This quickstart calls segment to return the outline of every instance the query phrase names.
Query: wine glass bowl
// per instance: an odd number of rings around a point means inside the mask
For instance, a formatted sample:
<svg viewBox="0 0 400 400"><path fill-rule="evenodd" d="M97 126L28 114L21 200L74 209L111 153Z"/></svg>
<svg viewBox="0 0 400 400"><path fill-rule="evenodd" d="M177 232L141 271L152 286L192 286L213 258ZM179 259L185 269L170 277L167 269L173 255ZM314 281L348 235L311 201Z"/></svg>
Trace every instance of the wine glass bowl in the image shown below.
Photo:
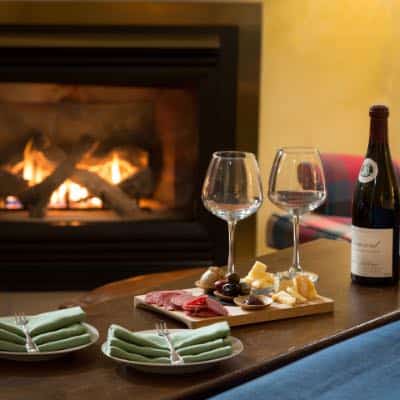
<svg viewBox="0 0 400 400"><path fill-rule="evenodd" d="M216 216L228 222L229 245L228 266L228 273L234 272L234 261L233 257L234 239L234 232L237 221L244 219L255 213L261 205L263 198L260 175L258 165L254 154L240 151L221 151L213 153L204 182L202 192L202 200L206 209Z"/></svg>
<svg viewBox="0 0 400 400"><path fill-rule="evenodd" d="M300 264L298 247L299 235L299 222L300 216L317 208L326 200L326 188L324 174L322 164L318 150L314 148L302 147L288 147L279 149L276 154L270 174L268 196L272 203L291 214L293 221L293 243L294 249L292 265L289 270L279 275L290 278L300 273L305 273L314 281L318 280L318 275L308 272L304 272Z"/></svg>

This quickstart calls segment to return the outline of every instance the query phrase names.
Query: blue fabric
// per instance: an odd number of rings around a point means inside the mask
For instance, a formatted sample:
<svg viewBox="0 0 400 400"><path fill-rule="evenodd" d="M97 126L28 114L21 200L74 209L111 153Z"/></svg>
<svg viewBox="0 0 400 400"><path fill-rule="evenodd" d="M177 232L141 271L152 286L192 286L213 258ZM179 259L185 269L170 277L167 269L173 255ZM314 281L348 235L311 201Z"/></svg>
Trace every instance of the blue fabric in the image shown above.
<svg viewBox="0 0 400 400"><path fill-rule="evenodd" d="M334 345L239 386L228 390L211 398L217 400L249 399L254 400L276 399L285 400L400 400L400 320L381 327Z"/></svg>

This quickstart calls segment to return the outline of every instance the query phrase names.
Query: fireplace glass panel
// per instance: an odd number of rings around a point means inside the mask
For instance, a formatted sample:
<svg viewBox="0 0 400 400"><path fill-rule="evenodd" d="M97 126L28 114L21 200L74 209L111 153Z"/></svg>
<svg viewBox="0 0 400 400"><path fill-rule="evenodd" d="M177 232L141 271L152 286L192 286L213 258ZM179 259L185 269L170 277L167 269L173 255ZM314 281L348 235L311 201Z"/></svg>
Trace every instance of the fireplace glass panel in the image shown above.
<svg viewBox="0 0 400 400"><path fill-rule="evenodd" d="M0 221L45 221L78 223L82 221L95 221L119 219L136 220L178 219L191 218L196 167L198 162L198 109L196 89L191 87L170 88L162 87L157 88L33 83L0 83Z"/></svg>

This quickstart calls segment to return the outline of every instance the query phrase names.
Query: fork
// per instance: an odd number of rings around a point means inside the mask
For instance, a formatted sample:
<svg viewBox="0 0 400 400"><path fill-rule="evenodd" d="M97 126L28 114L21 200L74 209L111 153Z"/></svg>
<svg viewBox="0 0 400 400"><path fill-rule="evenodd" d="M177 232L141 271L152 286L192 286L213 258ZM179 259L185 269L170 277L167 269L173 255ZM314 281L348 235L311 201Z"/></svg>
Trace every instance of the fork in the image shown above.
<svg viewBox="0 0 400 400"><path fill-rule="evenodd" d="M168 345L170 350L170 361L172 365L180 365L184 364L184 360L183 359L176 351L172 343L171 337L165 321L160 321L155 324L155 325L157 332L158 335L164 337L167 342Z"/></svg>
<svg viewBox="0 0 400 400"><path fill-rule="evenodd" d="M23 331L25 335L26 341L26 345L25 345L27 352L31 353L40 351L38 347L33 341L30 335L29 331L27 327L28 322L29 322L24 313L15 313L15 320L17 325L22 326Z"/></svg>

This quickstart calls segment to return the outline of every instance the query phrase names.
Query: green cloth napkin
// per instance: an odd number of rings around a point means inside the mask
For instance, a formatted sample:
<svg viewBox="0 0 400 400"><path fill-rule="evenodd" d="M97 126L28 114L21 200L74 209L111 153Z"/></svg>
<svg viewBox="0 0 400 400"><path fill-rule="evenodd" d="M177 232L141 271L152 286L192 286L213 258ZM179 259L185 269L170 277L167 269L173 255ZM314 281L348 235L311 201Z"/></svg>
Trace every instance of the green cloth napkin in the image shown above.
<svg viewBox="0 0 400 400"><path fill-rule="evenodd" d="M171 339L176 349L196 344L203 343L213 340L229 336L230 330L228 323L225 321L217 323L200 328L191 330L184 330L171 334ZM109 328L108 333L108 337L115 337L140 346L146 346L164 349L168 349L168 346L164 338L154 333L132 332L118 325L113 324Z"/></svg>
<svg viewBox="0 0 400 400"><path fill-rule="evenodd" d="M89 343L90 343L91 338L89 333L85 333L80 335L62 339L38 345L39 351L44 352L57 351L75 347ZM25 345L17 344L0 340L0 351L17 352L26 352Z"/></svg>
<svg viewBox="0 0 400 400"><path fill-rule="evenodd" d="M177 352L182 355L185 362L194 362L210 360L231 354L232 350L231 340L228 338L230 331L229 324L225 321L200 328L192 330L186 330L179 332L171 333L171 339ZM109 327L106 348L106 352L112 356L138 362L169 363L169 349L165 339L155 333L132 332L120 326L114 324Z"/></svg>
<svg viewBox="0 0 400 400"><path fill-rule="evenodd" d="M73 307L69 308L48 312L29 317L29 321L27 327L32 337L46 332L52 331L69 326L73 324L81 322L85 320L86 314L81 307ZM25 337L21 326L16 325L14 317L4 317L0 319L0 329L20 336L23 338ZM2 339L1 335L0 339Z"/></svg>
<svg viewBox="0 0 400 400"><path fill-rule="evenodd" d="M90 343L91 338L85 326L79 323L85 319L86 313L79 307L72 308L54 311L28 317L28 328L32 338L42 352L55 351L66 349ZM25 343L25 336L21 327L16 325L14 317L4 317L0 319L0 351L26 352Z"/></svg>
<svg viewBox="0 0 400 400"><path fill-rule="evenodd" d="M145 346L140 346L112 337L110 337L107 342L110 347L115 347L130 353L134 353L150 357L169 357L170 352L166 349L161 349L153 347ZM188 346L176 349L181 356L188 355L194 355L198 354L219 348L231 345L231 341L228 337L223 339L218 339L211 341L195 345Z"/></svg>
<svg viewBox="0 0 400 400"><path fill-rule="evenodd" d="M151 358L143 356L139 354L127 352L117 347L111 346L108 350L108 354L115 357L132 361L141 362L156 363L169 364L170 362L169 357L159 357ZM182 357L185 363L190 363L210 360L226 356L232 354L232 346L227 346L219 348L195 355L186 355Z"/></svg>

